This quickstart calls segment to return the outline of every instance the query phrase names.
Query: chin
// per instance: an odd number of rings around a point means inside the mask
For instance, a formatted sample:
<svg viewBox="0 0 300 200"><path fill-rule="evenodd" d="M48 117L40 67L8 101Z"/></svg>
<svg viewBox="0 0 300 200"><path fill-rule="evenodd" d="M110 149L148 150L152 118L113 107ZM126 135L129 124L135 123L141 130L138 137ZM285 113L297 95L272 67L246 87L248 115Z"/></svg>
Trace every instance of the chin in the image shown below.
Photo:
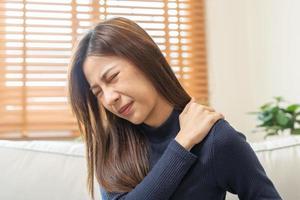
<svg viewBox="0 0 300 200"><path fill-rule="evenodd" d="M136 125L143 123L145 120L144 118L139 115L135 115L138 113L134 113L129 119L125 119L132 123Z"/></svg>
<svg viewBox="0 0 300 200"><path fill-rule="evenodd" d="M144 121L138 118L139 117L132 116L131 119L127 119L127 120L136 125L140 124Z"/></svg>

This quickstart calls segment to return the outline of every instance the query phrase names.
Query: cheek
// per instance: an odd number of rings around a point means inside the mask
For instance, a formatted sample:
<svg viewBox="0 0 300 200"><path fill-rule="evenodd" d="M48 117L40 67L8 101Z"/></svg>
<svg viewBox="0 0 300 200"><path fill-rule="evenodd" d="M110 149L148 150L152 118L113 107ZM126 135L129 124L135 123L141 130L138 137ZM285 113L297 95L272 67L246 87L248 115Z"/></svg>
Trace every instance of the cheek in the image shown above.
<svg viewBox="0 0 300 200"><path fill-rule="evenodd" d="M137 73L126 73L125 79L124 76L120 77L120 82L119 89L124 95L128 96L137 102L138 102L144 105L151 106L151 104L155 103L157 97L157 93L154 87L151 82L147 80L144 76L139 73L135 72Z"/></svg>
<svg viewBox="0 0 300 200"><path fill-rule="evenodd" d="M150 102L152 98L157 96L157 94L153 86L149 83L145 81L139 81L133 82L133 81L129 84L130 90L134 96L141 98L139 99L150 100Z"/></svg>
<svg viewBox="0 0 300 200"><path fill-rule="evenodd" d="M137 99L136 99L142 107L146 107L149 109L152 109L153 105L154 107L157 100L157 93L154 89L154 88L148 86L150 85L141 85L143 86L139 86L139 88L136 88L136 95ZM144 109L148 110L146 108Z"/></svg>

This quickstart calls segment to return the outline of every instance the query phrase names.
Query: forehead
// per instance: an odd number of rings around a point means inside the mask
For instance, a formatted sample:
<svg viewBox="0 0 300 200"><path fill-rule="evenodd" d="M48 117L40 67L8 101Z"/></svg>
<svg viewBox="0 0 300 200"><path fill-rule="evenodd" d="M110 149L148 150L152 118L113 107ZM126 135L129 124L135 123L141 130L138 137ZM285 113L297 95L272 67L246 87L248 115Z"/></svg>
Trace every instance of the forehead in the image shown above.
<svg viewBox="0 0 300 200"><path fill-rule="evenodd" d="M93 75L95 75L95 73L98 73L107 69L115 65L116 65L122 61L122 59L114 56L90 56L86 58L83 65L83 69L84 73L87 78Z"/></svg>

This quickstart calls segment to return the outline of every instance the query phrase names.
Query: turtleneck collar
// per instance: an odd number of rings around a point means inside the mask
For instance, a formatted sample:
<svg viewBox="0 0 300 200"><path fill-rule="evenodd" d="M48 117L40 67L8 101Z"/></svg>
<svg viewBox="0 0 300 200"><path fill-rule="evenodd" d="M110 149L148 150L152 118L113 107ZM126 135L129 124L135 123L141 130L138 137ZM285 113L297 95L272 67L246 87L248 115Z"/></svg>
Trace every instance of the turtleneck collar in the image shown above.
<svg viewBox="0 0 300 200"><path fill-rule="evenodd" d="M172 135L172 133L174 129L174 127L179 127L179 120L180 110L177 108L173 107L172 111L168 117L161 125L157 127L153 127L148 125L144 123L138 125L138 129L139 129L146 134L150 141L154 142L158 142L162 141L167 138L169 138L168 136Z"/></svg>

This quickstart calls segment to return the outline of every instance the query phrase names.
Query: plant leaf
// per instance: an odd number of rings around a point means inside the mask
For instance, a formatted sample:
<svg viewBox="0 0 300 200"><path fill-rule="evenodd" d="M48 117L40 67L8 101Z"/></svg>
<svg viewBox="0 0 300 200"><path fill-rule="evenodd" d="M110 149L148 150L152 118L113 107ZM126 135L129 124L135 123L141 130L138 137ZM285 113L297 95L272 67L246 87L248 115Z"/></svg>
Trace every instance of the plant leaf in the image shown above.
<svg viewBox="0 0 300 200"><path fill-rule="evenodd" d="M277 96L273 98L278 102L284 101L283 97L279 96Z"/></svg>
<svg viewBox="0 0 300 200"><path fill-rule="evenodd" d="M300 104L293 104L289 106L286 108L286 111L293 113L298 109L300 108Z"/></svg>
<svg viewBox="0 0 300 200"><path fill-rule="evenodd" d="M264 113L259 113L258 115L258 119L261 121L266 122L272 119L273 118L273 114L269 112L262 112Z"/></svg>
<svg viewBox="0 0 300 200"><path fill-rule="evenodd" d="M259 114L261 112L256 112L258 111L254 112L246 112L246 114Z"/></svg>
<svg viewBox="0 0 300 200"><path fill-rule="evenodd" d="M274 103L270 102L268 103L267 103L261 106L260 109L263 110L264 110L269 107Z"/></svg>
<svg viewBox="0 0 300 200"><path fill-rule="evenodd" d="M279 125L284 126L286 126L289 122L290 119L286 115L282 110L279 110L276 116L276 121L277 121Z"/></svg>

